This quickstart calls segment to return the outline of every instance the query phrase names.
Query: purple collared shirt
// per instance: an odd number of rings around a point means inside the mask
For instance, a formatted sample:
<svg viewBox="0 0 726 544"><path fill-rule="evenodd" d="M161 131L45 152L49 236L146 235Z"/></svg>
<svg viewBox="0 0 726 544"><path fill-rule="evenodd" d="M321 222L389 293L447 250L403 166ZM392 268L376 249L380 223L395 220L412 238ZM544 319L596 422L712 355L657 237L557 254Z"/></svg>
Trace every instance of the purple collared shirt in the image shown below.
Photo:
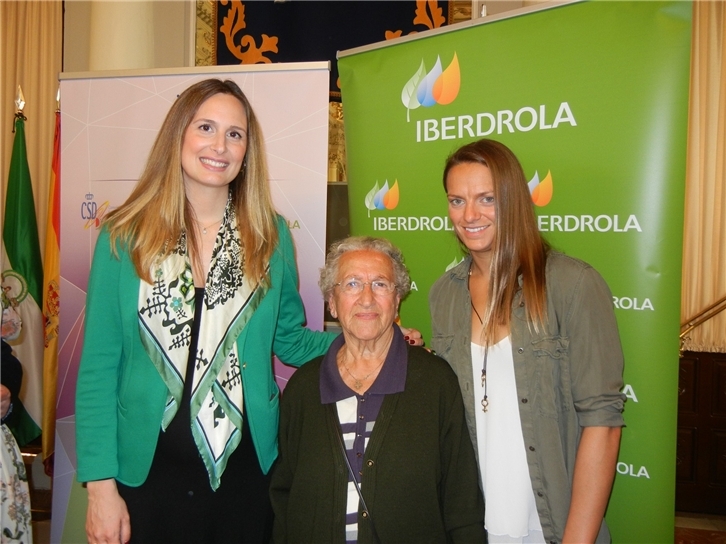
<svg viewBox="0 0 726 544"><path fill-rule="evenodd" d="M376 380L364 394L358 394L346 385L340 375L337 365L337 354L345 342L343 333L334 340L323 360L320 372L320 395L322 404L333 404L352 397L357 397L357 415L355 423L341 423L341 429L344 437L351 436L354 432L354 441L345 440L346 450L351 466L360 476L363 465L363 454L385 395L399 393L405 390L407 367L407 344L399 327L393 324L394 334L388 353Z"/></svg>

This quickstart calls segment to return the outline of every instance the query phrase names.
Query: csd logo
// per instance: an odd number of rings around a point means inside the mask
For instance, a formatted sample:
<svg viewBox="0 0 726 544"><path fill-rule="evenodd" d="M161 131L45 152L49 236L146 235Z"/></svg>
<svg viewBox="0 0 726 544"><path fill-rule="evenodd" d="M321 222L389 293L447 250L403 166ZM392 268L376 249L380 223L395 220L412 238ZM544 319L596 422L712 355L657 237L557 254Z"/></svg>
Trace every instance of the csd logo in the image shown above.
<svg viewBox="0 0 726 544"><path fill-rule="evenodd" d="M100 206L93 200L94 194L89 193L85 195L86 200L81 203L81 218L85 220L84 228L87 229L94 227L98 228L109 207L109 202L107 201L103 202Z"/></svg>
<svg viewBox="0 0 726 544"><path fill-rule="evenodd" d="M95 219L97 215L97 203L93 201L87 202L82 202L81 207L81 218L87 220L91 219Z"/></svg>

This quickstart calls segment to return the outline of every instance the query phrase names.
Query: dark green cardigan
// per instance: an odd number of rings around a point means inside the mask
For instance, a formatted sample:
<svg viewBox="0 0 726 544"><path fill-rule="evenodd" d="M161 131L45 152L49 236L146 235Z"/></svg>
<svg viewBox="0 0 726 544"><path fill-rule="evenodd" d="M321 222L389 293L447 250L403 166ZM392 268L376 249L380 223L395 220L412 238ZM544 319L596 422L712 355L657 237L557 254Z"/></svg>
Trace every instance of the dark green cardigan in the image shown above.
<svg viewBox="0 0 726 544"><path fill-rule="evenodd" d="M366 450L362 480L362 490L381 543L486 542L483 524L484 510L474 452L465 423L463 404L456 376L446 362L423 349L409 346L405 392L385 396ZM341 449L335 434L340 432L335 404L321 405L319 379L322 356L296 370L282 396L279 441L280 455L272 477L271 496L275 514L274 542L344 543L348 474ZM374 543L369 523L359 512L359 543Z"/></svg>

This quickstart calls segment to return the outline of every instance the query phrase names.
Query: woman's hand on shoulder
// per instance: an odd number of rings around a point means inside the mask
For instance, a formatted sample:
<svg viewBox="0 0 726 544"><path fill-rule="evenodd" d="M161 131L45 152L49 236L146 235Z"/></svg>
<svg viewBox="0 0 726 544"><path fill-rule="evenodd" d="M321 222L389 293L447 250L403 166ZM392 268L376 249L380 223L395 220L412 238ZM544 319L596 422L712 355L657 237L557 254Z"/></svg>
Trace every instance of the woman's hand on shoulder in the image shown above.
<svg viewBox="0 0 726 544"><path fill-rule="evenodd" d="M87 482L88 498L88 505L86 525L86 533L89 544L124 544L130 541L131 534L130 519L126 505L124 501L119 494L114 479Z"/></svg>
<svg viewBox="0 0 726 544"><path fill-rule="evenodd" d="M425 342L424 341L420 332L416 329L410 328L411 329L401 326L401 331L403 334L405 339L409 344L417 346L423 346Z"/></svg>

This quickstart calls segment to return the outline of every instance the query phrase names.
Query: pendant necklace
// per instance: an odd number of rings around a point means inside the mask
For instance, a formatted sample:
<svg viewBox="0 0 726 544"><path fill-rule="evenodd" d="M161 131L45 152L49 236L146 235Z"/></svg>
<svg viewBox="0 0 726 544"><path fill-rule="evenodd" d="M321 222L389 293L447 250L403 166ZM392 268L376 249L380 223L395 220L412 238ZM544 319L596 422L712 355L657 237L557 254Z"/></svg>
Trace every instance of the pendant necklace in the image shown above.
<svg viewBox="0 0 726 544"><path fill-rule="evenodd" d="M484 395L481 402L483 412L487 412L489 401L488 402L486 373L488 353L488 346L485 346L484 353L481 377L481 384L484 389ZM481 325L483 326L483 321L474 304L469 285L471 274L471 267L467 277L467 288L469 292L471 306Z"/></svg>
<svg viewBox="0 0 726 544"><path fill-rule="evenodd" d="M382 366L383 362L385 362L385 357L378 366L372 370L372 371L362 378L358 378L352 374L345 363L342 363L346 371L354 380L354 389L359 390L363 386L363 382L365 381Z"/></svg>
<svg viewBox="0 0 726 544"><path fill-rule="evenodd" d="M207 229L221 222L223 218L218 220L206 226L200 225L202 224L198 222L202 230L202 232L205 236L207 233Z"/></svg>

